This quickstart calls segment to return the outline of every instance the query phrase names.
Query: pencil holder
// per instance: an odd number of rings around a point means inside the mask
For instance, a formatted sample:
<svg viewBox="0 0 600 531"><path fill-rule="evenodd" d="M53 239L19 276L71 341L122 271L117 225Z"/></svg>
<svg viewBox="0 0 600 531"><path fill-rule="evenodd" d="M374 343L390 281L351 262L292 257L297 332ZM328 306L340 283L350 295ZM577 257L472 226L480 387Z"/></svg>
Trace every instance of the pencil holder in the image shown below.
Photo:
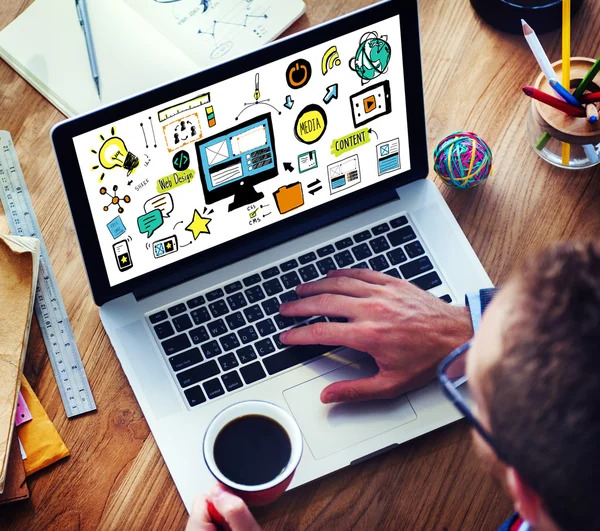
<svg viewBox="0 0 600 531"><path fill-rule="evenodd" d="M600 163L600 122L592 123L584 117L571 117L561 111L536 100L532 100L528 121L528 138L537 153L541 158L558 167L569 169L583 169L592 167ZM576 89L595 62L593 59L577 57L571 60L571 90ZM538 78L534 86L538 89L551 95L555 94L543 72ZM588 86L588 91L595 92L600 91L600 74ZM563 164L563 143L569 144L570 155L568 165ZM557 61L553 66L558 80L562 80L562 61Z"/></svg>

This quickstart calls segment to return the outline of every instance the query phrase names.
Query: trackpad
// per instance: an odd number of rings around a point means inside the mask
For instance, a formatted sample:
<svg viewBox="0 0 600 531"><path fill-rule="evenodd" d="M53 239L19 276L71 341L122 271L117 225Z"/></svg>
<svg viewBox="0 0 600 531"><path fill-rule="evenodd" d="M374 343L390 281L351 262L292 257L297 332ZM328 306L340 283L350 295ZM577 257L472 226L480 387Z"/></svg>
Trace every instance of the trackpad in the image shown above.
<svg viewBox="0 0 600 531"><path fill-rule="evenodd" d="M410 403L405 396L390 400L380 400L357 403L326 405L320 402L320 393L328 384L339 381L369 377L377 374L377 367L373 359L368 356L357 362L347 365L284 391L283 395L295 418L315 459L321 459L417 419L417 417Z"/></svg>

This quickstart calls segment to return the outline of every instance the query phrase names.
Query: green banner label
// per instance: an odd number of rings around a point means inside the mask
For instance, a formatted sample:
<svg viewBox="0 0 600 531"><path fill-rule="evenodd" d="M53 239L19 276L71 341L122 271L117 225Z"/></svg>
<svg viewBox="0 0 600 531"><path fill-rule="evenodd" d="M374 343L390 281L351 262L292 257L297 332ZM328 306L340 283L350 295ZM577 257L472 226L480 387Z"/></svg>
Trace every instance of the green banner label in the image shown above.
<svg viewBox="0 0 600 531"><path fill-rule="evenodd" d="M331 145L331 153L337 157L361 146L368 144L371 140L368 128L364 128L338 139L334 139Z"/></svg>
<svg viewBox="0 0 600 531"><path fill-rule="evenodd" d="M195 175L195 170L189 169L187 170L173 173L165 177L161 178L157 180L157 189L158 193L163 193L186 184L190 183L193 179Z"/></svg>

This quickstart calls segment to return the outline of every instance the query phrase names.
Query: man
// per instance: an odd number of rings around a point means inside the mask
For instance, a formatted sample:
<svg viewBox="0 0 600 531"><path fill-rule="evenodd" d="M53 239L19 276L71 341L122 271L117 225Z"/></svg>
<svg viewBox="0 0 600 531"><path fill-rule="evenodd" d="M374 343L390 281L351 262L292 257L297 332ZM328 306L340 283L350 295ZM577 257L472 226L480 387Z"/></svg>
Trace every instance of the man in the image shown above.
<svg viewBox="0 0 600 531"><path fill-rule="evenodd" d="M472 336L471 317L477 333L472 343L455 350L440 366L440 378L446 391L473 426L475 450L514 503L517 513L500 529L507 530L566 531L600 529L600 513L598 508L600 465L600 244L558 244L527 262L495 298L478 328L480 298L470 298L472 316L467 309L448 306L405 282L366 270L332 272L327 279L297 287L301 300L282 306L281 312L288 316L318 314L348 318L348 323L323 323L288 332L283 341L291 344L320 343L328 345L345 345L369 352L381 367L378 375L368 379L331 384L321 395L322 402L333 402L392 397L430 381L442 356ZM243 502L218 485L209 498L234 531L259 531L259 527ZM208 516L206 496L197 499L187 531L211 531L215 529ZM470 409L453 387L460 384L466 361L467 384L475 405Z"/></svg>

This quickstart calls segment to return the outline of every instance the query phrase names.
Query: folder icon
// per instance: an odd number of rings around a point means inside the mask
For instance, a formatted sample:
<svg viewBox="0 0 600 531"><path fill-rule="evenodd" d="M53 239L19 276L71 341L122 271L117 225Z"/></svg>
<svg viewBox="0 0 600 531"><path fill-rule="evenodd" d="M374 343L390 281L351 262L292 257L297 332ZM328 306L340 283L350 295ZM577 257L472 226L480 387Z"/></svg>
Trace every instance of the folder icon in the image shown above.
<svg viewBox="0 0 600 531"><path fill-rule="evenodd" d="M285 214L295 209L304 205L304 201L302 184L299 182L281 187L273 194L280 214Z"/></svg>

